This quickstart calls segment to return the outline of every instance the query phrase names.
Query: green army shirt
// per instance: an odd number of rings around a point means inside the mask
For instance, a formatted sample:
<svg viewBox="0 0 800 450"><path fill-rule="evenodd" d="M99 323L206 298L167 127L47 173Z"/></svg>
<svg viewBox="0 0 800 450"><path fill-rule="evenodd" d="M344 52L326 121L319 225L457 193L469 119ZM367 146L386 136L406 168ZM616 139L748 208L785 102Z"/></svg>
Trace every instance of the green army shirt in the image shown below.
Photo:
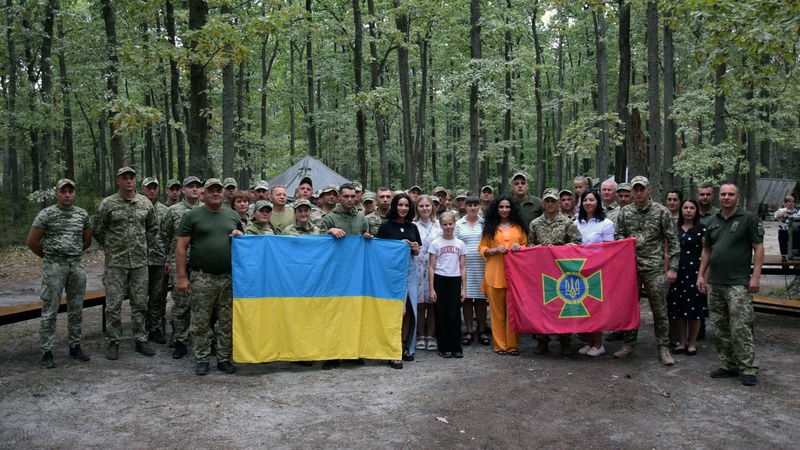
<svg viewBox="0 0 800 450"><path fill-rule="evenodd" d="M528 245L554 245L581 244L582 240L581 234L573 220L564 215L559 212L552 221L548 221L545 215L539 216L530 223L528 238Z"/></svg>
<svg viewBox="0 0 800 450"><path fill-rule="evenodd" d="M359 212L353 207L349 213L343 212L338 204L333 211L323 217L321 229L325 232L333 228L337 228L341 229L348 235L363 235L365 232L369 232L369 225L363 213Z"/></svg>
<svg viewBox="0 0 800 450"><path fill-rule="evenodd" d="M97 219L93 232L94 238L103 246L105 254L105 263L106 267L136 268L148 265L148 248L156 244L158 229L158 221L152 202L141 194L136 194L132 199L123 196L118 192L101 201L97 213Z"/></svg>
<svg viewBox="0 0 800 450"><path fill-rule="evenodd" d="M61 261L66 260L70 261L79 260L83 253L83 232L92 227L91 221L88 214L84 209L74 206L69 209L62 209L57 205L53 205L44 209L37 214L33 222L33 227L38 228L44 231L41 243L45 261Z"/></svg>
<svg viewBox="0 0 800 450"><path fill-rule="evenodd" d="M540 216L544 214L544 211L541 200L537 197L529 195L525 201L521 202L515 198L515 200L520 207L523 217L524 222L529 224L535 219Z"/></svg>
<svg viewBox="0 0 800 450"><path fill-rule="evenodd" d="M751 266L753 250L752 243L763 243L764 231L763 226L759 218L751 212L739 208L726 220L720 211L712 217L707 228L704 246L711 250L708 283L731 285L748 285L751 275Z"/></svg>
<svg viewBox="0 0 800 450"><path fill-rule="evenodd" d="M217 212L210 211L205 207L196 207L184 214L178 234L181 237L190 237L190 263L193 270L198 269L204 272L217 275L231 272L232 268L231 261L231 233L235 230L243 231L239 215L231 209L224 206Z"/></svg>
<svg viewBox="0 0 800 450"><path fill-rule="evenodd" d="M651 200L645 207L641 208L635 203L630 204L620 209L617 217L615 231L615 240L631 237L636 238L637 269L641 271L663 270L664 264L664 243L667 242L669 255L669 270L677 271L679 266L680 246L677 231L670 212L666 207Z"/></svg>

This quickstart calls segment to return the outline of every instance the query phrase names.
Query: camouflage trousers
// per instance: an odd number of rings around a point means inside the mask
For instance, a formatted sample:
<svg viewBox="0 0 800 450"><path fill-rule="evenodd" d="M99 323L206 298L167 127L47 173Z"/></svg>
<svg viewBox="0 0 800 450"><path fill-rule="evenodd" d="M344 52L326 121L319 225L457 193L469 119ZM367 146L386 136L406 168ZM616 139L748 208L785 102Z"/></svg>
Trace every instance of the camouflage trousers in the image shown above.
<svg viewBox="0 0 800 450"><path fill-rule="evenodd" d="M65 290L68 315L67 329L68 333L68 344L70 348L80 344L82 320L82 313L86 284L85 264L79 259L71 261L44 261L42 268L42 288L41 299L43 303L41 317L39 335L39 342L43 351L51 351L55 339L56 329L56 320L62 294Z"/></svg>
<svg viewBox="0 0 800 450"><path fill-rule="evenodd" d="M163 264L159 265L152 265L148 266L148 297L147 320L147 330L151 332L158 330L163 333L165 328L167 283L168 279Z"/></svg>
<svg viewBox="0 0 800 450"><path fill-rule="evenodd" d="M130 300L131 318L133 337L138 342L146 342L148 338L146 327L148 296L148 266L142 266L134 269L115 267L106 267L103 278L103 282L106 292L107 309L106 314L107 336L109 344L118 344L122 332L121 311L122 302L128 293Z"/></svg>
<svg viewBox="0 0 800 450"><path fill-rule="evenodd" d="M715 330L714 339L718 357L721 362L721 367L731 371L737 371L744 375L756 375L759 369L755 364L755 353L752 328L754 319L754 313L752 303L752 297L747 286L739 285L708 284L708 302L711 322Z"/></svg>
<svg viewBox="0 0 800 450"><path fill-rule="evenodd" d="M230 361L232 352L232 276L230 272L218 275L207 273L192 269L189 299L191 306L191 330L194 341L194 350L196 362L209 362L212 332L209 326L212 315L216 313L219 323L217 331L217 347L216 354L217 362Z"/></svg>
<svg viewBox="0 0 800 450"><path fill-rule="evenodd" d="M191 311L189 300L189 295L182 292L175 288L177 285L177 272L175 262L170 262L170 272L169 276L173 289L171 293L171 297L173 301L173 305L171 311L173 330L172 341L177 342L188 343L189 329L190 325Z"/></svg>
<svg viewBox="0 0 800 450"><path fill-rule="evenodd" d="M653 271L638 271L638 278L639 282L644 285L644 289L647 296L653 317L655 338L659 348L668 346L669 342L669 327L667 311L667 298L669 288L665 281L665 273L662 269ZM624 336L624 344L635 347L637 341L639 328L633 330L625 331Z"/></svg>

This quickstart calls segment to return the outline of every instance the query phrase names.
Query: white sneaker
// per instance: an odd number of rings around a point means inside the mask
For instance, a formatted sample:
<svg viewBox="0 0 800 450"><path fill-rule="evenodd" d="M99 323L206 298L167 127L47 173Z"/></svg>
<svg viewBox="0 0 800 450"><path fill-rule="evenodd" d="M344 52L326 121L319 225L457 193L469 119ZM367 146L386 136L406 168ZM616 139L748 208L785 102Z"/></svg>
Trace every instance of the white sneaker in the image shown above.
<svg viewBox="0 0 800 450"><path fill-rule="evenodd" d="M588 345L586 345L579 350L578 353L582 355L586 355L591 349L591 348L593 348Z"/></svg>
<svg viewBox="0 0 800 450"><path fill-rule="evenodd" d="M597 348L592 347L586 354L590 356L595 357L601 355L605 353L604 347L601 344L601 347Z"/></svg>

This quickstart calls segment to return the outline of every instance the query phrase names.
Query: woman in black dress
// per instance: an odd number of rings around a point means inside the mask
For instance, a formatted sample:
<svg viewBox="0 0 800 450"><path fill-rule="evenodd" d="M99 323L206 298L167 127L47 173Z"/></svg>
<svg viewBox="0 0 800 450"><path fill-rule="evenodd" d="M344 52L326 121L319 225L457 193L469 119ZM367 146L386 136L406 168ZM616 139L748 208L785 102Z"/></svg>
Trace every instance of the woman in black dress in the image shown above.
<svg viewBox="0 0 800 450"><path fill-rule="evenodd" d="M668 302L669 315L676 325L679 344L672 350L672 354L680 354L685 352L687 356L692 356L697 354L696 342L705 303L704 295L697 290L696 283L706 229L699 220L698 203L693 199L687 199L681 203L680 212L677 224L680 243L680 258L677 279L670 287Z"/></svg>

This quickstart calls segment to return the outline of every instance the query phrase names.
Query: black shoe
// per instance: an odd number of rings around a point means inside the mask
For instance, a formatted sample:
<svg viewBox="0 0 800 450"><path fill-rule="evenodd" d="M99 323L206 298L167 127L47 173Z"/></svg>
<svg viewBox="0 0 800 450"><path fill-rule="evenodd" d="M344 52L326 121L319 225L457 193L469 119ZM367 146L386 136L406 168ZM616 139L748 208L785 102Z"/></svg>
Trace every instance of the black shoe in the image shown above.
<svg viewBox="0 0 800 450"><path fill-rule="evenodd" d="M406 349L403 353L402 358L403 361L414 361L414 355L409 352Z"/></svg>
<svg viewBox="0 0 800 450"><path fill-rule="evenodd" d="M454 352L452 356L454 357L452 358L463 358L463 352Z"/></svg>
<svg viewBox="0 0 800 450"><path fill-rule="evenodd" d="M236 372L236 367L229 361L223 361L217 363L217 369L226 374L232 374Z"/></svg>
<svg viewBox="0 0 800 450"><path fill-rule="evenodd" d="M606 342L615 342L622 341L624 338L624 334L621 332L614 331L609 334L606 338Z"/></svg>
<svg viewBox="0 0 800 450"><path fill-rule="evenodd" d="M176 341L175 344L175 348L173 352L172 357L174 359L181 359L187 355L187 348L186 344L180 341Z"/></svg>
<svg viewBox="0 0 800 450"><path fill-rule="evenodd" d="M356 358L358 359L349 360L347 361L355 365L360 365L358 366L365 365L365 360L362 358Z"/></svg>
<svg viewBox="0 0 800 450"><path fill-rule="evenodd" d="M209 363L207 362L201 362L196 364L195 373L196 375L200 375L202 376L208 374L209 370Z"/></svg>
<svg viewBox="0 0 800 450"><path fill-rule="evenodd" d="M739 376L737 371L732 371L722 368L720 368L710 373L710 377L713 378L726 378Z"/></svg>
<svg viewBox="0 0 800 450"><path fill-rule="evenodd" d="M149 334L149 340L161 345L166 344L166 340L160 330L157 329L152 331Z"/></svg>
<svg viewBox="0 0 800 450"><path fill-rule="evenodd" d="M391 368L396 369L403 369L403 365L402 361L388 361L388 364Z"/></svg>
<svg viewBox="0 0 800 450"><path fill-rule="evenodd" d="M681 354L685 352L686 352L686 348L680 348L676 347L671 350L672 355L673 354Z"/></svg>
<svg viewBox="0 0 800 450"><path fill-rule="evenodd" d="M322 370L330 370L339 367L340 361L338 360L329 360L324 362L322 366Z"/></svg>
<svg viewBox="0 0 800 450"><path fill-rule="evenodd" d="M149 344L145 341L146 342L136 342L135 347L135 351L143 355L147 356L151 356L155 355L155 352L150 348Z"/></svg>
<svg viewBox="0 0 800 450"><path fill-rule="evenodd" d="M105 357L109 360L116 360L118 359L118 355L119 347L118 343L109 343Z"/></svg>
<svg viewBox="0 0 800 450"><path fill-rule="evenodd" d="M297 361L292 363L298 365L305 367L310 367L314 364L313 363L312 361Z"/></svg>
<svg viewBox="0 0 800 450"><path fill-rule="evenodd" d="M451 352L440 352L439 355L444 358L451 358L453 357L453 353Z"/></svg>
<svg viewBox="0 0 800 450"><path fill-rule="evenodd" d="M757 384L758 380L756 375L742 375L742 379L743 385L748 386L754 386Z"/></svg>
<svg viewBox="0 0 800 450"><path fill-rule="evenodd" d="M79 360L83 362L87 362L90 361L90 357L83 352L80 346L81 345L76 345L76 346L69 349L69 355L73 358Z"/></svg>
<svg viewBox="0 0 800 450"><path fill-rule="evenodd" d="M54 368L56 366L54 360L53 356L51 351L46 351L45 353L44 351L42 358L40 362L40 366L46 369Z"/></svg>

